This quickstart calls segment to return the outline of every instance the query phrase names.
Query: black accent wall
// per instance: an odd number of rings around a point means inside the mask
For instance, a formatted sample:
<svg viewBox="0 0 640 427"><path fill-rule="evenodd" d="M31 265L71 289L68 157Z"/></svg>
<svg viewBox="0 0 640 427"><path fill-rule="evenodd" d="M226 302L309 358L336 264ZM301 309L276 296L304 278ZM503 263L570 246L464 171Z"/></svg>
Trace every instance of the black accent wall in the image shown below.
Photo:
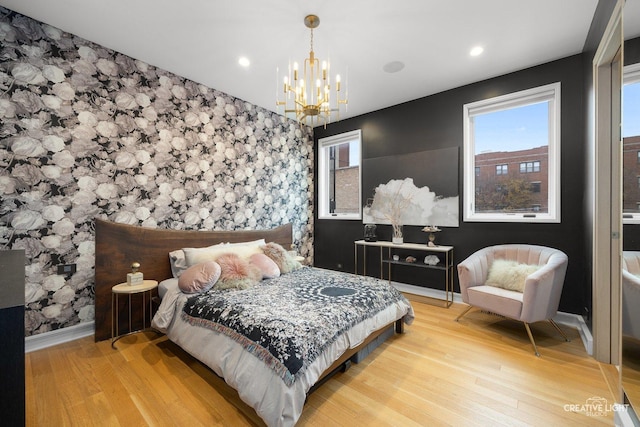
<svg viewBox="0 0 640 427"><path fill-rule="evenodd" d="M460 216L460 228L446 228L436 236L439 243L454 246L456 264L481 247L505 243L522 243L537 244L557 248L565 252L570 259L560 307L561 311L583 314L589 303L590 270L586 261L585 248L583 200L585 183L585 110L584 105L583 55L579 54L563 59L426 97L314 129L314 136L317 158L317 139L361 128L363 141L362 154L363 159L451 147L459 147L459 196L462 204L463 105L467 103L561 81L561 224L497 223L465 223ZM361 221L337 220L321 220L315 216L314 254L317 267L354 272L354 241L363 238L363 225ZM417 285L426 280L429 287L443 289L442 279L425 274L422 269L409 269L398 272L397 280ZM405 242L426 242L426 235L417 227L405 226ZM370 253L367 273L379 275L377 252ZM391 226L378 226L378 236L384 240L391 240ZM456 272L455 290L459 291ZM317 182L315 192L317 205Z"/></svg>

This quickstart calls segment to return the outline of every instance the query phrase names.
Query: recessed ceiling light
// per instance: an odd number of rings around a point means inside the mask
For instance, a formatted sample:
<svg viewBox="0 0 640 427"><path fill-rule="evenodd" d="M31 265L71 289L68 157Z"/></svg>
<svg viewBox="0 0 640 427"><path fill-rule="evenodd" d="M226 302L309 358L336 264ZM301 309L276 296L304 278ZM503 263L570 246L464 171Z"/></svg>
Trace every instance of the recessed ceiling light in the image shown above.
<svg viewBox="0 0 640 427"><path fill-rule="evenodd" d="M471 49L470 54L472 56L478 56L483 53L484 49L480 46L476 46Z"/></svg>
<svg viewBox="0 0 640 427"><path fill-rule="evenodd" d="M246 68L247 67L250 65L250 62L248 58L246 57L240 57L238 61L239 65Z"/></svg>
<svg viewBox="0 0 640 427"><path fill-rule="evenodd" d="M395 73L401 71L405 66L404 62L398 61L393 61L388 63L383 66L383 70L388 73Z"/></svg>

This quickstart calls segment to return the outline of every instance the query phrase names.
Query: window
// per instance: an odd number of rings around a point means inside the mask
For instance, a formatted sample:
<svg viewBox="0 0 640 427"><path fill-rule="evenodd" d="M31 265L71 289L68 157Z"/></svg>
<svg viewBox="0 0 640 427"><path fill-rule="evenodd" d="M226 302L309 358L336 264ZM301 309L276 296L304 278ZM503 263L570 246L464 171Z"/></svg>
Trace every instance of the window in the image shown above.
<svg viewBox="0 0 640 427"><path fill-rule="evenodd" d="M463 111L464 125L464 202L463 215L465 221L508 222L560 222L560 82L464 105ZM490 166L496 169L496 176L473 173L476 169ZM507 163L519 164L519 173L508 173ZM526 175L536 173L530 177Z"/></svg>
<svg viewBox="0 0 640 427"><path fill-rule="evenodd" d="M322 219L362 219L361 186L361 131L357 130L325 138L318 139L318 148L319 163L318 172L319 178L318 193L318 205L319 210L318 217Z"/></svg>
<svg viewBox="0 0 640 427"><path fill-rule="evenodd" d="M541 182L537 181L539 182L532 182L531 185L531 189L532 193L540 193L541 191ZM539 207L538 210L539 212Z"/></svg>
<svg viewBox="0 0 640 427"><path fill-rule="evenodd" d="M539 161L536 161L532 162L526 162L520 163L520 173L527 173L540 172L540 163Z"/></svg>
<svg viewBox="0 0 640 427"><path fill-rule="evenodd" d="M623 222L640 224L640 121L636 118L640 116L640 64L634 64L624 68L623 84L622 121L623 157Z"/></svg>

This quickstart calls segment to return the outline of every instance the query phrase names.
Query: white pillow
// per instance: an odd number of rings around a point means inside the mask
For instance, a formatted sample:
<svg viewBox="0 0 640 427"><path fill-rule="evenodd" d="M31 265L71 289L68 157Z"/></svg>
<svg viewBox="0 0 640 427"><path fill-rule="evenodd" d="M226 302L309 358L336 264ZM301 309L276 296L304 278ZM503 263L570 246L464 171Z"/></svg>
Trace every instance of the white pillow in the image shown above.
<svg viewBox="0 0 640 427"><path fill-rule="evenodd" d="M258 239L258 240L243 242L229 243L228 241L227 245L234 246L261 246L266 244L266 243L265 239Z"/></svg>
<svg viewBox="0 0 640 427"><path fill-rule="evenodd" d="M235 243L228 243L216 245L205 248L183 248L186 263L188 267L207 261L214 261L221 255L228 253L233 253L244 259L249 259L251 255L262 252L261 248L265 243L264 238L256 241Z"/></svg>
<svg viewBox="0 0 640 427"><path fill-rule="evenodd" d="M206 247L194 248L186 248L175 250L169 253L170 260L172 272L175 278L180 276L184 270L191 266L199 263L200 262L191 263L187 260L186 255L187 251L194 253L205 252L210 250L214 251L218 248L228 245L228 243L219 243L214 245Z"/></svg>
<svg viewBox="0 0 640 427"><path fill-rule="evenodd" d="M503 288L509 290L520 292L524 292L526 278L531 274L538 270L541 266L537 265L520 264L515 261L497 259L493 261L490 267L485 285Z"/></svg>
<svg viewBox="0 0 640 427"><path fill-rule="evenodd" d="M188 267L186 263L184 251L181 249L170 251L169 255L170 265L173 277L175 278L179 278L183 271L187 269Z"/></svg>

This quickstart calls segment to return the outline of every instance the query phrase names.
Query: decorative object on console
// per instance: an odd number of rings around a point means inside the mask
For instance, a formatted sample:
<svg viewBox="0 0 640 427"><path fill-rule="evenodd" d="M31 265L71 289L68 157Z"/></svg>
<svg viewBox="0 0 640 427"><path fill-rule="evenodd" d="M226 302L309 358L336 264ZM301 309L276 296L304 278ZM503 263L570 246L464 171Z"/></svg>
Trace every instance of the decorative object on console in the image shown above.
<svg viewBox="0 0 640 427"><path fill-rule="evenodd" d="M376 230L376 225L374 224L365 224L364 229L364 240L368 242L373 242L377 241Z"/></svg>
<svg viewBox="0 0 640 427"><path fill-rule="evenodd" d="M429 241L427 246L433 247L437 246L435 243L435 234L433 233L438 232L442 230L436 226L426 226L421 230L424 232L428 232L430 233L428 237Z"/></svg>
<svg viewBox="0 0 640 427"><path fill-rule="evenodd" d="M403 215L406 210L411 204L413 193L402 190L407 180L404 181L392 181L385 185L381 185L375 189L375 193L372 204L368 207L368 212L375 221L385 221L391 225L393 230L392 242L395 244L403 244Z"/></svg>
<svg viewBox="0 0 640 427"><path fill-rule="evenodd" d="M340 99L341 85L340 75L335 76L335 100L332 105L331 93L332 85L330 74L330 65L328 61L320 61L315 55L313 48L313 29L318 27L320 23L318 16L314 15L307 15L304 19L305 26L310 29L310 50L309 57L305 59L303 63L302 76L299 76L298 63L294 61L292 77L290 65L287 69L287 73L284 77L283 84L284 100L276 99L276 106L283 106L285 115L289 113L294 113L298 121L304 122L309 118L307 124L312 125L316 122L316 117L326 125L331 120L331 116L335 111L338 121L340 105L346 105L348 101L345 90L345 99ZM288 106L290 98L293 104Z"/></svg>
<svg viewBox="0 0 640 427"><path fill-rule="evenodd" d="M439 263L439 259L437 255L426 255L424 259L424 264L429 265L436 265Z"/></svg>
<svg viewBox="0 0 640 427"><path fill-rule="evenodd" d="M406 262L411 263L415 263L417 259L415 257L411 256L407 256L405 260Z"/></svg>
<svg viewBox="0 0 640 427"><path fill-rule="evenodd" d="M138 271L140 267L140 263L136 262L134 262L131 266L132 272L127 274L127 281L128 285L132 286L139 285L143 283L143 273L139 271Z"/></svg>
<svg viewBox="0 0 640 427"><path fill-rule="evenodd" d="M403 226L400 224L395 224L397 225L393 225L393 232L392 241L394 244L398 244L400 245L404 243L403 238Z"/></svg>

